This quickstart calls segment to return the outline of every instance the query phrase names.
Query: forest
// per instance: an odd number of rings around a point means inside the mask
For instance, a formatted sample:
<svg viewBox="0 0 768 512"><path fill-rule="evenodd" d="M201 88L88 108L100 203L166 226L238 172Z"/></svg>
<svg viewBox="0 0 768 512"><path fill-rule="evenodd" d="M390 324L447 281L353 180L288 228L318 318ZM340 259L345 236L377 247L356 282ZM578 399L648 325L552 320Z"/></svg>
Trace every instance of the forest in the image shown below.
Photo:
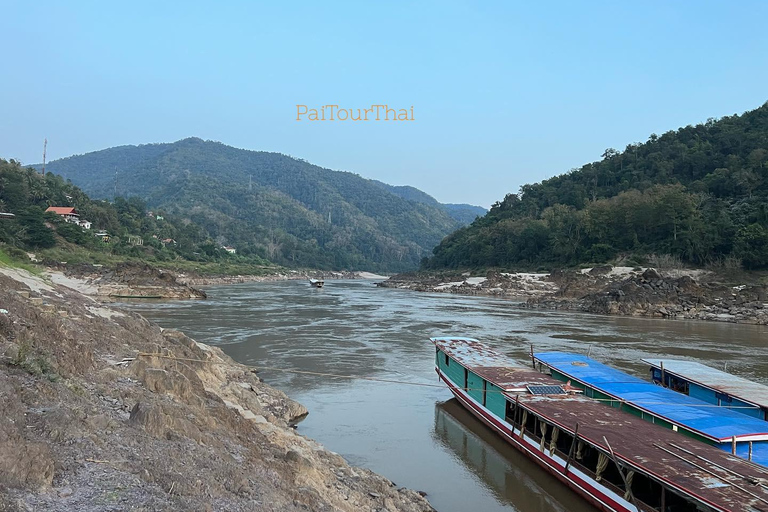
<svg viewBox="0 0 768 512"><path fill-rule="evenodd" d="M430 196L412 187L394 187L347 172L329 170L283 154L238 149L216 142L190 138L173 143L117 147L49 162L47 168L70 179L93 197L105 199L122 196L139 196L152 208L158 208L201 227L219 244L236 246L238 253L252 254L285 266L323 269L392 272L417 268L420 261L443 237L485 213L484 209L467 205L442 205Z"/></svg>
<svg viewBox="0 0 768 512"><path fill-rule="evenodd" d="M53 264L65 258L71 262L81 258L93 263L134 258L150 262L223 262L262 266L269 263L254 254L230 254L214 241L204 228L193 222L184 221L161 209L150 211L144 201L136 197L126 198L118 197L112 202L91 199L80 189L61 177L49 172L44 175L32 168L25 168L17 161L0 159L0 212L12 213L14 218L0 220L0 250L20 260L27 259L26 251L34 251L42 260L49 259ZM65 222L60 215L44 211L50 206L73 206L82 218L92 222L91 229L85 229L77 224ZM95 235L99 232L107 232L108 238Z"/></svg>
<svg viewBox="0 0 768 512"><path fill-rule="evenodd" d="M607 148L599 160L541 182L522 186L517 194L511 193L495 204L486 215L446 237L421 264L424 269L497 267L525 269L607 262L622 262L632 265L641 264L651 255L669 255L689 265L726 265L751 269L768 269L768 107L768 103L754 110L657 135L653 133L645 143L628 144L623 151Z"/></svg>

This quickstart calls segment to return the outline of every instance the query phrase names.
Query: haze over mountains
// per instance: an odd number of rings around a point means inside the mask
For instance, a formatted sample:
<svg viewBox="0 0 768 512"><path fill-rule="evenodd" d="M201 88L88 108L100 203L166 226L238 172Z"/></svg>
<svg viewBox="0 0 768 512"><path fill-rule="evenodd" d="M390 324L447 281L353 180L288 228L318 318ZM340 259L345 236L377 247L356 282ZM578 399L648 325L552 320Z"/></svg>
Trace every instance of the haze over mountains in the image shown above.
<svg viewBox="0 0 768 512"><path fill-rule="evenodd" d="M217 242L260 254L277 263L289 265L331 269L360 269L378 271L397 271L415 268L443 237L485 213L484 208L468 205L443 205L427 194L412 187L392 186L347 172L333 171L282 154L244 150L196 138L190 138L171 143L123 146L52 161L45 169L69 179L92 197L110 199L116 196L139 196L154 208L160 208L193 221L204 227Z"/></svg>

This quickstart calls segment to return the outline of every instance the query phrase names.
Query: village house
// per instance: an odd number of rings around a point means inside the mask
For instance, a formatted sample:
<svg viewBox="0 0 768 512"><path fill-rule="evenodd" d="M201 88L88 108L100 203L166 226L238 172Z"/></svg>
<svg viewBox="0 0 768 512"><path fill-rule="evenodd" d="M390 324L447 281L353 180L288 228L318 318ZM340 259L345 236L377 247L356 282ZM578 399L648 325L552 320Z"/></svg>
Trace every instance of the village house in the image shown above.
<svg viewBox="0 0 768 512"><path fill-rule="evenodd" d="M51 206L46 209L46 212L51 212L63 217L63 219L67 222L79 224L80 220L79 214L74 207L59 207Z"/></svg>
<svg viewBox="0 0 768 512"><path fill-rule="evenodd" d="M236 249L234 247L228 246L222 246L222 249L231 254L235 254L236 253Z"/></svg>
<svg viewBox="0 0 768 512"><path fill-rule="evenodd" d="M46 212L51 212L63 217L66 222L72 223L76 224L85 229L90 230L92 226L91 222L85 219L81 219L79 214L74 207L55 207L51 206L46 209Z"/></svg>

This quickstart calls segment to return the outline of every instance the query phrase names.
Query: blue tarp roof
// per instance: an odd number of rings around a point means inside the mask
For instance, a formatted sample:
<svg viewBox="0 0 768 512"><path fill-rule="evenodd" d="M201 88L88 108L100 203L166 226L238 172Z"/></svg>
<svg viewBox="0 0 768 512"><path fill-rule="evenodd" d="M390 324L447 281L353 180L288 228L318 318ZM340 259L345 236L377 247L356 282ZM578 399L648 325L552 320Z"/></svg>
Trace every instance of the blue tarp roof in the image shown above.
<svg viewBox="0 0 768 512"><path fill-rule="evenodd" d="M608 395L614 396L672 422L724 442L729 441L733 436L768 435L768 422L752 418L723 407L719 407L635 377L579 354L556 352L535 353L536 358L559 372L599 390ZM765 458L768 463L768 442L761 442L766 452ZM757 450L757 444L753 447Z"/></svg>

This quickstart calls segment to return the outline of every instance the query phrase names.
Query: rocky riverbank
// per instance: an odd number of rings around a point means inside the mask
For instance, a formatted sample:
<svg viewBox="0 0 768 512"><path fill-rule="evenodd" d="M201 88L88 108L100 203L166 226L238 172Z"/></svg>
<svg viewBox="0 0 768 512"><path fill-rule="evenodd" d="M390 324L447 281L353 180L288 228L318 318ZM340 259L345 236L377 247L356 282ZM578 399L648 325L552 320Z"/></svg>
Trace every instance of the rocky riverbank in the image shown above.
<svg viewBox="0 0 768 512"><path fill-rule="evenodd" d="M104 299L119 299L129 297L171 299L203 299L207 297L204 291L194 288L189 284L179 281L176 273L158 269L146 264L132 263L121 263L114 267L105 267L85 264L75 265L66 265L48 268L48 275L53 282L76 289L82 293Z"/></svg>
<svg viewBox="0 0 768 512"><path fill-rule="evenodd" d="M262 382L250 368L237 364L218 349L198 343L178 331L164 330L136 314L112 309L74 290L19 270L0 266L0 510L253 510L432 511L425 498L369 471L348 465L343 458L302 436L290 427L308 413L304 407Z"/></svg>
<svg viewBox="0 0 768 512"><path fill-rule="evenodd" d="M519 300L523 306L531 308L561 309L603 314L691 319L758 324L768 324L768 288L761 284L724 284L720 276L702 270L679 270L659 271L655 269L603 266L581 270L559 270L546 274L488 272L483 276L474 276L468 272L400 274L378 284L383 287L400 288L421 291L502 297Z"/></svg>

